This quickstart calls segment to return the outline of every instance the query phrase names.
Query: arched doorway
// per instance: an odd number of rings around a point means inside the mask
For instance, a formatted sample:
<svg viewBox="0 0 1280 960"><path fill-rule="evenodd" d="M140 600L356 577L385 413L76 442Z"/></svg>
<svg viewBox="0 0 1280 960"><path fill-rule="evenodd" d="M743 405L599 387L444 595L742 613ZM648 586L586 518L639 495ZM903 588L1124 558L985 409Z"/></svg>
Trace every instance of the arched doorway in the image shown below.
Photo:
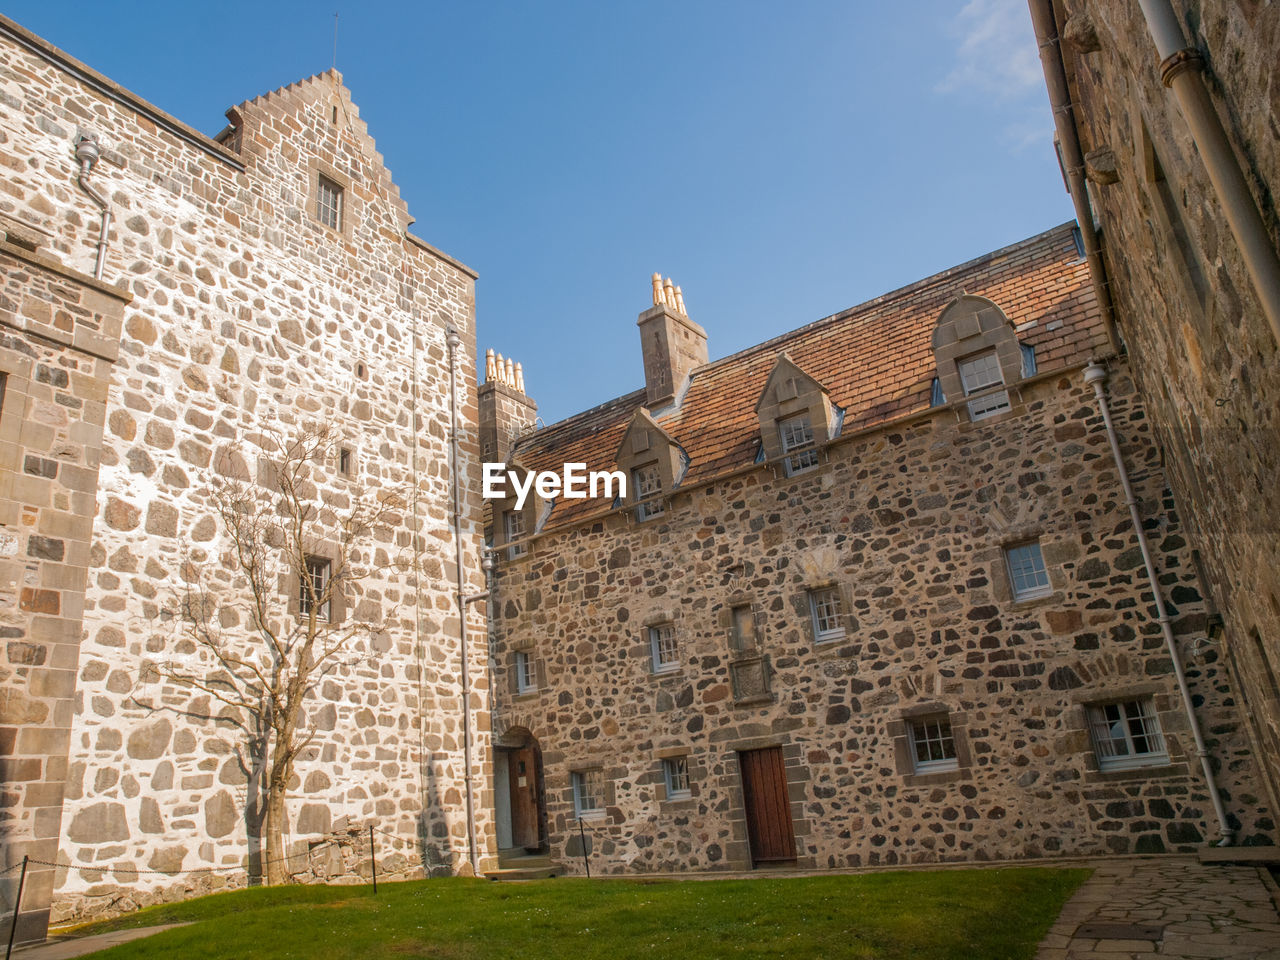
<svg viewBox="0 0 1280 960"><path fill-rule="evenodd" d="M498 840L500 860L546 852L548 836L541 750L537 741L526 727L512 727L495 741L494 774Z"/></svg>

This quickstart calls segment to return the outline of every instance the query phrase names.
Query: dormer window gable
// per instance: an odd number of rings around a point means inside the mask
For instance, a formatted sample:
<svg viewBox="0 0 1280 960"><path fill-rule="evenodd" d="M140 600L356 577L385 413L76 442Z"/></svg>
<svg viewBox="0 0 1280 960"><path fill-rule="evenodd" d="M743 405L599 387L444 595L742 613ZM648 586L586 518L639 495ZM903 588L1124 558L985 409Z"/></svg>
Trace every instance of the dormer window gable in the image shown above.
<svg viewBox="0 0 1280 960"><path fill-rule="evenodd" d="M934 394L953 399L967 398L966 408L970 420L975 422L1005 413L1013 408L1008 387L1034 372L1034 359L1028 363L1027 352L1019 342L1012 322L998 305L987 298L966 294L955 299L943 310L934 329L932 343L937 369L937 384Z"/></svg>
<svg viewBox="0 0 1280 960"><path fill-rule="evenodd" d="M787 476L802 473L818 466L820 449L839 434L840 412L832 403L825 387L797 365L787 354L779 355L757 403L763 459L781 463Z"/></svg>
<svg viewBox="0 0 1280 960"><path fill-rule="evenodd" d="M508 477L504 487L506 496L492 500L494 547L501 550L501 555L512 561L528 551L527 538L538 532L548 515L552 506L536 493L536 485L529 485L524 503L519 505L513 482ZM514 458L505 465L506 473L515 475L520 485L524 486L528 481L529 469Z"/></svg>
<svg viewBox="0 0 1280 960"><path fill-rule="evenodd" d="M627 476L627 503L635 506L637 519L644 521L664 513L667 496L682 480L689 461L683 449L654 419L647 409L641 408L634 414L615 455L616 468Z"/></svg>

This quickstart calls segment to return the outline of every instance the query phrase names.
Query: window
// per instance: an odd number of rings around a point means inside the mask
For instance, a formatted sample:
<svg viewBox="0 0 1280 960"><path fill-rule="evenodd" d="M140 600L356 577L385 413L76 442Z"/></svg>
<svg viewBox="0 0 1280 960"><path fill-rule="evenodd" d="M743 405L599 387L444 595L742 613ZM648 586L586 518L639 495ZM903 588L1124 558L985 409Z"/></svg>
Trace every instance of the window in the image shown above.
<svg viewBox="0 0 1280 960"><path fill-rule="evenodd" d="M1166 747L1152 700L1147 699L1087 705L1090 732L1101 771L1124 769L1164 764L1168 762Z"/></svg>
<svg viewBox="0 0 1280 960"><path fill-rule="evenodd" d="M815 642L824 642L844 636L845 632L842 620L841 601L838 588L833 586L810 591L808 595Z"/></svg>
<svg viewBox="0 0 1280 960"><path fill-rule="evenodd" d="M662 762L666 789L666 799L671 800L688 799L691 795L687 756L665 758Z"/></svg>
<svg viewBox="0 0 1280 960"><path fill-rule="evenodd" d="M662 492L661 476L656 463L636 468L632 472L636 500L641 501L636 508L637 520L644 521L663 514L666 505L659 499L648 500L652 498L659 498Z"/></svg>
<svg viewBox="0 0 1280 960"><path fill-rule="evenodd" d="M917 718L910 721L909 727L915 773L925 773L958 769L958 763L954 740L949 719L943 716Z"/></svg>
<svg viewBox="0 0 1280 960"><path fill-rule="evenodd" d="M317 219L323 224L335 230L341 230L343 194L343 188L332 180L322 175L318 175L316 209Z"/></svg>
<svg viewBox="0 0 1280 960"><path fill-rule="evenodd" d="M1025 600L1049 595L1052 591L1038 541L1005 548L1005 556L1014 600Z"/></svg>
<svg viewBox="0 0 1280 960"><path fill-rule="evenodd" d="M525 535L525 518L522 510L508 510L503 513L504 534L506 542L513 545L508 547L507 552L508 559L513 560L522 555L526 552L526 546L519 542Z"/></svg>
<svg viewBox="0 0 1280 960"><path fill-rule="evenodd" d="M941 385L941 381L939 377L934 377L931 384L930 403L931 407L944 406L947 401Z"/></svg>
<svg viewBox="0 0 1280 960"><path fill-rule="evenodd" d="M1038 370L1034 346L1020 343L1019 345L1022 359L1022 377L1027 378L1034 376Z"/></svg>
<svg viewBox="0 0 1280 960"><path fill-rule="evenodd" d="M658 673L673 671L680 667L679 652L673 624L668 623L649 627L648 630L651 652L653 672Z"/></svg>
<svg viewBox="0 0 1280 960"><path fill-rule="evenodd" d="M572 772L571 777L575 815L580 818L591 818L603 816L603 775L599 768Z"/></svg>
<svg viewBox="0 0 1280 960"><path fill-rule="evenodd" d="M958 368L965 396L979 395L970 400L968 404L971 420L977 421L1009 409L1010 403L1007 390L989 391L993 387L1004 383L995 350L958 362Z"/></svg>
<svg viewBox="0 0 1280 960"><path fill-rule="evenodd" d="M300 579L299 592L299 611L304 616L309 616L314 607L318 621L327 621L331 619L332 602L330 597L331 561L326 558L309 555L305 557L304 574Z"/></svg>
<svg viewBox="0 0 1280 960"><path fill-rule="evenodd" d="M808 416L800 416L778 422L778 427L783 457L784 469L787 476L792 476L818 466L818 455L810 422Z"/></svg>
<svg viewBox="0 0 1280 960"><path fill-rule="evenodd" d="M339 450L338 457L338 468L341 475L349 477L352 473L353 456L350 448L343 447Z"/></svg>
<svg viewBox="0 0 1280 960"><path fill-rule="evenodd" d="M530 653L523 651L515 652L514 666L516 674L516 689L518 694L535 692L537 688L536 664Z"/></svg>
<svg viewBox="0 0 1280 960"><path fill-rule="evenodd" d="M731 644L734 651L739 653L753 650L756 644L754 614L751 605L741 605L731 608Z"/></svg>

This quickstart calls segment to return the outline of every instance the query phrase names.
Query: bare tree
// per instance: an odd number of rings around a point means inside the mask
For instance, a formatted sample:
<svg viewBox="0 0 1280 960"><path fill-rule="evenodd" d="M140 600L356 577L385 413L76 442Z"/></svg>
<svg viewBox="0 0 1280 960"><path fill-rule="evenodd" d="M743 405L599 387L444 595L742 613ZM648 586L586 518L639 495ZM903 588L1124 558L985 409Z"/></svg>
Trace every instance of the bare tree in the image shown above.
<svg viewBox="0 0 1280 960"><path fill-rule="evenodd" d="M269 433L253 439L260 449L255 478L237 449L217 463L220 475L209 487L211 507L223 531L219 555L187 550L173 621L196 657L160 663L159 672L173 682L201 692L220 705L210 712L217 721L239 728L245 737L240 763L248 781L245 816L251 843L250 870L270 884L286 881L283 840L287 793L296 760L317 735L308 710L320 682L339 667L367 655L374 636L382 630L382 604L357 604L352 614L343 610L370 577L406 565L397 559L391 533L401 524L405 498L397 490L321 492L323 478L350 469L337 433L323 425L291 438Z"/></svg>

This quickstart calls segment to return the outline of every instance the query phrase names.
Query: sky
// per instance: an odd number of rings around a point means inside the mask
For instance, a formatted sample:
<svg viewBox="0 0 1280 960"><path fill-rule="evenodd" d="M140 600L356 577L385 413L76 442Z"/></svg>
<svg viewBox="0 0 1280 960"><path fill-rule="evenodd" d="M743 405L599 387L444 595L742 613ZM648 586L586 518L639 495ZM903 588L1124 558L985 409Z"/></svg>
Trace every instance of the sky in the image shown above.
<svg viewBox="0 0 1280 960"><path fill-rule="evenodd" d="M753 0L562 0L283 3L224 0L216 4L5 0L3 13L195 128L211 135L223 128L228 107L332 66L337 11L337 65L410 210L416 235L477 270L477 341L523 363L527 390L547 424L644 385L636 316L650 306L653 271L681 285L689 315L708 332L711 359L722 357L1071 219L1072 211L1052 147L1052 120L1025 0L792 0L786 4Z"/></svg>

